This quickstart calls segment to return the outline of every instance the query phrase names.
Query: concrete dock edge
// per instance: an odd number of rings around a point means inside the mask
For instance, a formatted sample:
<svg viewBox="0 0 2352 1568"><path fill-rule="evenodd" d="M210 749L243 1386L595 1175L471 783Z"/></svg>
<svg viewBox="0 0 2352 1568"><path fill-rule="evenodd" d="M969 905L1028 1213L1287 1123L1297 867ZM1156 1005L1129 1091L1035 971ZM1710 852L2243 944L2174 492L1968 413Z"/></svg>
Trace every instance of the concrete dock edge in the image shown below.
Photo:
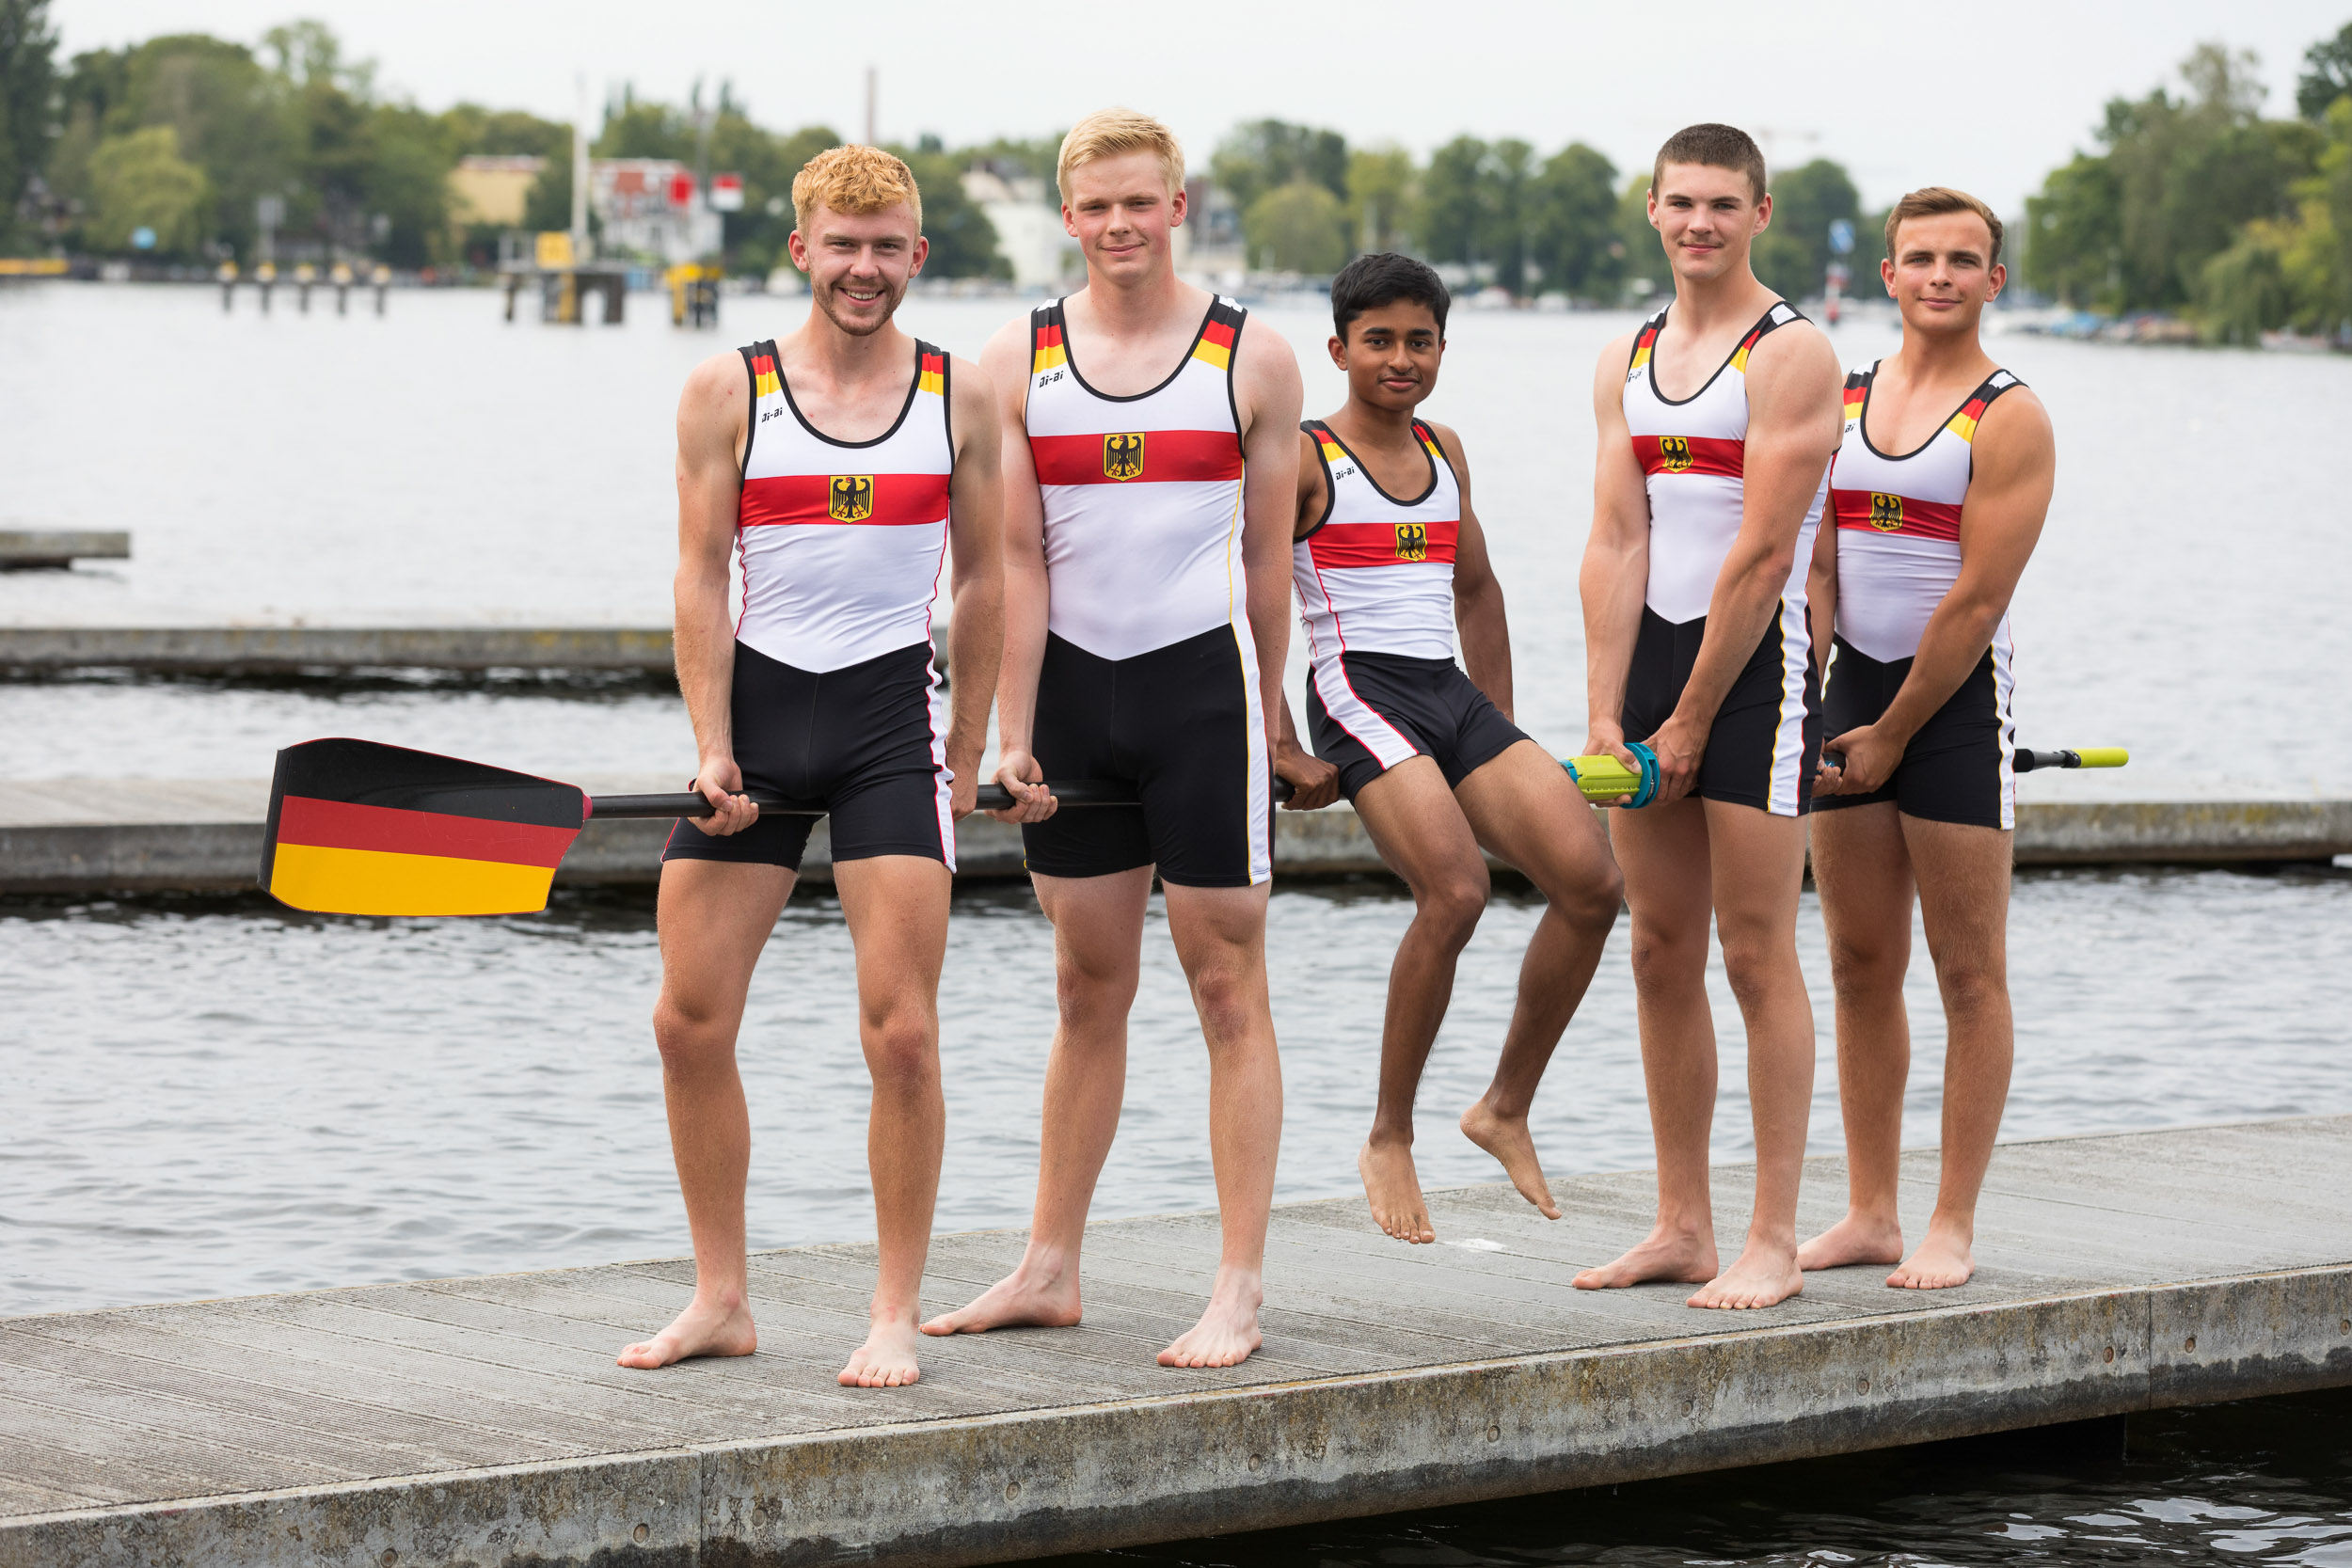
<svg viewBox="0 0 2352 1568"><path fill-rule="evenodd" d="M840 1431L359 1484L21 1517L0 1531L0 1568L232 1560L261 1568L381 1568L405 1562L798 1567L858 1561L939 1568L1437 1506L1881 1448L2194 1402L2352 1385L2352 1267L2328 1267L1821 1323L1059 1409Z"/></svg>

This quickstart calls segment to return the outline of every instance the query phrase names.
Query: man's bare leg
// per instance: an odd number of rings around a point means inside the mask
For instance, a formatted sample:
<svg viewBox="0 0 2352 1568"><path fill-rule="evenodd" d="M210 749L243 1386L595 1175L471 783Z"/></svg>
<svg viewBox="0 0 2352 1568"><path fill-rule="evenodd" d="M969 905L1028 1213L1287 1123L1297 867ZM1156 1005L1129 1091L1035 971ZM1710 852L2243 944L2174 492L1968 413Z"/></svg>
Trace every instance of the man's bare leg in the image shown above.
<svg viewBox="0 0 2352 1568"><path fill-rule="evenodd" d="M1486 907L1490 884L1477 839L1435 760L1417 755L1391 768L1359 790L1355 808L1386 863L1407 883L1417 907L1391 964L1382 1036L1377 1105L1371 1133L1359 1155L1359 1167L1374 1219L1388 1235L1412 1243L1436 1241L1412 1157L1414 1103L1426 1060L1451 1000L1457 961Z"/></svg>
<svg viewBox="0 0 2352 1568"><path fill-rule="evenodd" d="M1743 805L1706 800L1717 923L1729 984L1740 1009L1748 1036L1748 1082L1757 1158L1756 1192L1750 1226L1741 1253L1732 1265L1690 1298L1689 1306L1746 1309L1769 1307L1802 1291L1796 1255L1795 1215L1809 1117L1816 1045L1810 1003L1796 955L1795 926L1804 857L1804 821Z"/></svg>
<svg viewBox="0 0 2352 1568"><path fill-rule="evenodd" d="M1238 1365L1259 1347L1263 1259L1282 1121L1282 1083L1270 1007L1263 940L1270 886L1207 888L1172 885L1164 887L1171 937L1190 985L1210 1060L1210 1135L1221 1229L1221 1256L1208 1306L1198 1323L1157 1354L1163 1366L1200 1368Z"/></svg>
<svg viewBox="0 0 2352 1568"><path fill-rule="evenodd" d="M1653 1229L1645 1240L1612 1262L1579 1274L1572 1282L1580 1289L1623 1287L1655 1279L1699 1284L1716 1276L1718 1258L1712 1227L1708 1155L1717 1081L1716 1045L1706 987L1706 964L1712 910L1708 819L1696 797L1614 814L1609 836L1623 876L1632 924L1632 958L1643 1060L1658 1168L1659 1212Z"/></svg>
<svg viewBox="0 0 2352 1568"><path fill-rule="evenodd" d="M1887 1278L1890 1286L1918 1289L1947 1288L1964 1283L1973 1274L1973 1217L2005 1105L2013 1057L2013 1022L2006 978L2006 921L2013 854L2012 834L2005 830L1901 817L1901 831L1919 877L1922 919L1947 1020L1941 1179L1936 1205L1923 1243Z"/></svg>
<svg viewBox="0 0 2352 1568"><path fill-rule="evenodd" d="M834 875L856 956L861 1042L873 1084L867 1145L880 1248L880 1266L868 1336L838 1375L840 1385L870 1387L899 1386L919 1380L917 1323L920 1287L934 1211L944 1144L945 1116L938 1051L937 990L946 944L952 878L945 863L925 857L893 855L837 862Z"/></svg>
<svg viewBox="0 0 2352 1568"><path fill-rule="evenodd" d="M1902 1113L1910 1054L1908 1022L1902 990L1910 955L1914 888L1912 869L1895 803L1886 801L1816 813L1810 817L1814 873L1826 931L1835 993L1838 1095L1849 1166L1849 1212L1799 1248L1799 1268L1809 1271L1855 1264L1893 1264L1903 1257L1898 1195Z"/></svg>
<svg viewBox="0 0 2352 1568"><path fill-rule="evenodd" d="M1533 1100L1551 1055L1589 986L1622 903L1624 884L1599 821L1557 761L1532 740L1518 742L1468 775L1454 793L1481 845L1528 877L1548 902L1523 958L1515 1009L1492 1082L1483 1097L1459 1120L1464 1134L1500 1162L1520 1194L1549 1218L1560 1217L1527 1126Z"/></svg>
<svg viewBox="0 0 2352 1568"><path fill-rule="evenodd" d="M1074 879L1032 875L1039 900L1056 933L1058 1022L1049 1057L1044 1088L1039 1184L1030 1237L1017 1269L964 1307L922 1323L922 1332L937 1335L976 1332L1013 1325L1068 1326L1081 1321L1079 1265L1084 1228L1095 1184L1117 1131L1125 1087L1128 1014L1137 989L1142 934L1152 872L1146 866L1101 877Z"/></svg>
<svg viewBox="0 0 2352 1568"><path fill-rule="evenodd" d="M683 859L662 865L657 920L665 978L654 1016L671 1139L697 1264L693 1299L663 1331L619 1353L620 1366L655 1369L695 1355L750 1355L757 1343L748 1306L744 1204L750 1144L748 1115L736 1061L736 1044L752 973L796 879L783 867Z"/></svg>

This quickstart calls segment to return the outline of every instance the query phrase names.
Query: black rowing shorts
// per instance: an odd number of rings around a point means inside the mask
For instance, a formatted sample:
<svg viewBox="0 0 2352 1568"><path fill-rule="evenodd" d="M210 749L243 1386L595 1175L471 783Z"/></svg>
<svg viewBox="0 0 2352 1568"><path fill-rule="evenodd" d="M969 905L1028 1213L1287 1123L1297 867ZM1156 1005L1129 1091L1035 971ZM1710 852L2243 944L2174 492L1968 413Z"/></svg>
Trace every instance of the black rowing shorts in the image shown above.
<svg viewBox="0 0 2352 1568"><path fill-rule="evenodd" d="M890 855L921 856L955 866L949 773L944 753L945 705L928 641L837 670L814 673L779 662L740 642L736 643L731 702L735 755L747 787L826 807L834 862ZM684 818L673 829L662 860L702 860L781 865L797 873L817 817L765 813L750 827L733 835L709 835Z"/></svg>
<svg viewBox="0 0 2352 1568"><path fill-rule="evenodd" d="M1140 808L1062 806L1049 821L1024 826L1026 866L1034 873L1069 878L1102 876L1154 863L1164 883L1205 887L1249 886L1271 879L1270 763L1254 654L1246 626L1222 626L1125 659L1103 659L1049 632L1039 682L1032 751L1048 780L1121 782L1134 786Z"/></svg>
<svg viewBox="0 0 2352 1568"><path fill-rule="evenodd" d="M1352 650L1316 666L1310 673L1307 697L1310 734L1316 756L1339 768L1342 791L1351 802L1363 786L1408 757L1424 754L1438 763L1449 788L1527 736L1502 716L1454 660Z"/></svg>
<svg viewBox="0 0 2352 1568"><path fill-rule="evenodd" d="M1816 811L1892 801L1903 815L1927 820L2014 830L2015 793L2010 669L2001 650L1991 647L1951 697L1915 733L1888 783L1866 795L1818 795L1811 803ZM1914 659L1874 661L1836 636L1824 697L1824 733L1830 738L1878 721L1906 679Z"/></svg>
<svg viewBox="0 0 2352 1568"><path fill-rule="evenodd" d="M1821 736L1819 683L1811 667L1802 603L1786 599L1726 695L1710 730L1693 795L1753 807L1779 816L1802 816L1808 807ZM1677 626L1645 606L1620 723L1628 741L1646 741L1670 719L1692 671L1706 628L1705 616Z"/></svg>

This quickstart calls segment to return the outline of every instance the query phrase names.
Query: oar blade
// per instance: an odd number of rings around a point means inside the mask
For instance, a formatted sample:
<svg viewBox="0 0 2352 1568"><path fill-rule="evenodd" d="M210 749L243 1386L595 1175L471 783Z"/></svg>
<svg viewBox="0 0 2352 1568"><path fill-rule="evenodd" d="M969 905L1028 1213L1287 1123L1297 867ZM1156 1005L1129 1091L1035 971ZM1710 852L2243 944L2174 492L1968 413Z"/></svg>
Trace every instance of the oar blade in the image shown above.
<svg viewBox="0 0 2352 1568"><path fill-rule="evenodd" d="M545 909L554 871L585 821L585 798L576 786L460 759L357 739L332 738L289 747L278 754L260 873L261 885L282 903L308 911L380 916L474 915L528 912Z"/></svg>

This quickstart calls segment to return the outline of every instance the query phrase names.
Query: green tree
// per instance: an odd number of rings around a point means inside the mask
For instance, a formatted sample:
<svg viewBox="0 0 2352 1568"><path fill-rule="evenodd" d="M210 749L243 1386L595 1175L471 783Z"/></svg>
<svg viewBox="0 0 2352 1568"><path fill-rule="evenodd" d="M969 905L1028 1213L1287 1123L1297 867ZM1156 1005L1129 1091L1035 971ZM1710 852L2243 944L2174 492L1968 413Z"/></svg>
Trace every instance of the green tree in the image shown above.
<svg viewBox="0 0 2352 1568"><path fill-rule="evenodd" d="M205 236L210 197L203 170L178 155L176 134L167 126L155 126L104 138L89 158L88 174L95 208L87 239L98 249L119 252L131 250L133 231L144 227L154 230L153 252L162 255L186 255L195 251Z"/></svg>
<svg viewBox="0 0 2352 1568"><path fill-rule="evenodd" d="M248 255L256 230L255 201L262 194L283 194L294 177L293 138L279 78L264 69L246 47L200 35L174 35L150 40L127 52L120 98L109 105L102 129L111 134L154 125L169 126L176 134L179 155L201 167L214 197L208 228Z"/></svg>
<svg viewBox="0 0 2352 1568"><path fill-rule="evenodd" d="M2257 220L2227 249L2207 259L2201 269L2197 292L2207 336L2217 341L2251 345L2258 341L2261 333L2285 325L2293 313L2284 259L2291 236L2280 224Z"/></svg>
<svg viewBox="0 0 2352 1568"><path fill-rule="evenodd" d="M460 154L534 155L551 159L570 157L571 135L569 124L544 119L520 110L494 110L471 103L458 103L439 116L445 140Z"/></svg>
<svg viewBox="0 0 2352 1568"><path fill-rule="evenodd" d="M1622 273L1623 247L1618 244L1615 168L1605 155L1581 142L1571 144L1546 162L1532 192L1530 229L1533 251L1543 287L1584 298L1613 297Z"/></svg>
<svg viewBox="0 0 2352 1568"><path fill-rule="evenodd" d="M1369 252L1393 251L1412 230L1417 183L1411 155L1400 148L1389 147L1350 151L1346 177L1347 220L1355 247Z"/></svg>
<svg viewBox="0 0 2352 1568"><path fill-rule="evenodd" d="M1212 178L1228 191L1245 215L1266 192L1302 180L1319 184L1338 198L1347 196L1348 150L1345 139L1340 133L1268 119L1237 126L1216 150L1209 167Z"/></svg>
<svg viewBox="0 0 2352 1568"><path fill-rule="evenodd" d="M549 158L526 195L522 227L529 231L566 230L570 228L573 182L573 161L568 144L561 154Z"/></svg>
<svg viewBox="0 0 2352 1568"><path fill-rule="evenodd" d="M2336 100L2352 92L2352 23L2348 23L2332 37L2314 43L2306 52L2296 88L2296 105L2299 114L2308 120L2321 121Z"/></svg>
<svg viewBox="0 0 2352 1568"><path fill-rule="evenodd" d="M455 257L455 242L451 230L449 175L456 160L439 119L409 105L375 105L367 116L364 141L369 159L363 168L360 192L371 225L380 217L385 227L375 247L383 259L403 267L443 262Z"/></svg>
<svg viewBox="0 0 2352 1568"><path fill-rule="evenodd" d="M1647 216L1647 198L1652 172L1639 169L1629 177L1616 206L1616 230L1622 251L1620 259L1629 290L1636 295L1645 297L1672 289L1673 274L1659 234Z"/></svg>
<svg viewBox="0 0 2352 1568"><path fill-rule="evenodd" d="M1479 247L1494 263L1495 281L1516 297L1528 293L1532 272L1534 204L1532 199L1536 178L1534 147L1522 140L1508 137L1493 144L1478 173L1484 184L1484 230Z"/></svg>
<svg viewBox="0 0 2352 1568"><path fill-rule="evenodd" d="M1485 140L1462 135L1434 150L1422 180L1419 210L1421 248L1434 261L1471 265L1491 258L1484 255L1483 244L1492 231L1491 197L1486 168L1490 150Z"/></svg>
<svg viewBox="0 0 2352 1568"><path fill-rule="evenodd" d="M30 180L44 167L53 134L56 92L55 35L47 24L47 0L0 0L0 245L12 239L18 205Z"/></svg>
<svg viewBox="0 0 2352 1568"><path fill-rule="evenodd" d="M2077 309L2120 309L2122 301L2123 251L2121 230L2122 190L2111 162L2106 157L2079 154L2047 177L2040 193L2028 198L2021 266L2027 285Z"/></svg>
<svg viewBox="0 0 2352 1568"><path fill-rule="evenodd" d="M1351 250L1346 214L1341 199L1323 184L1303 178L1262 193L1244 213L1244 230L1251 263L1259 267L1312 275L1329 275L1345 264Z"/></svg>
<svg viewBox="0 0 2352 1568"><path fill-rule="evenodd" d="M1782 172L1772 183L1773 210L1771 225L1756 239L1751 261L1760 280L1790 300L1807 298L1822 289L1830 257L1829 228L1836 219L1859 226L1859 194L1842 166L1829 159L1819 159Z"/></svg>
<svg viewBox="0 0 2352 1568"><path fill-rule="evenodd" d="M899 151L915 176L922 198L924 234L930 244L925 266L926 276L957 278L1011 275L1009 267L999 255L997 235L986 214L965 195L961 184L962 160L941 151Z"/></svg>

